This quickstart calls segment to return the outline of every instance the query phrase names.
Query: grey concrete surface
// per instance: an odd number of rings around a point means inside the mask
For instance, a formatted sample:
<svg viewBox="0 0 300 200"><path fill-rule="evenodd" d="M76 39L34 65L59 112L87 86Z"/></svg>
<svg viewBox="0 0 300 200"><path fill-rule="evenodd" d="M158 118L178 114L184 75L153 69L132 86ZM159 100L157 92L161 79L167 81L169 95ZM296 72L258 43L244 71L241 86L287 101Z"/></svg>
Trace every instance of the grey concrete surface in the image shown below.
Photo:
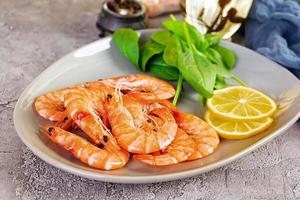
<svg viewBox="0 0 300 200"><path fill-rule="evenodd" d="M105 183L85 179L61 171L47 164L31 153L19 139L14 128L12 117L13 109L18 97L27 84L53 62L67 53L81 46L97 39L97 31L94 25L100 2L95 0L58 0L54 1L48 0L0 0L0 7L0 139L0 199L6 200L15 199L55 199L59 200L66 199L187 199L222 199L226 200L245 199L300 199L300 125L299 121L282 136L276 139L240 160L220 169L196 177L178 181L143 185L128 185ZM152 21L151 27L158 22Z"/></svg>

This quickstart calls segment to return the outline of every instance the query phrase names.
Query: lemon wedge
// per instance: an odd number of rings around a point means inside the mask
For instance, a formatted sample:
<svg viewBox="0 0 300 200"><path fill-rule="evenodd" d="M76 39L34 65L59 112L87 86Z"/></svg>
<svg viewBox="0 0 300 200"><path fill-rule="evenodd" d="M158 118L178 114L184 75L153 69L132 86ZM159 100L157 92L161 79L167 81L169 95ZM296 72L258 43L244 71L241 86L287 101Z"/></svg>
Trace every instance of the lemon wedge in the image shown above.
<svg viewBox="0 0 300 200"><path fill-rule="evenodd" d="M220 136L221 137L227 139L245 139L261 132L268 128L271 124L272 124L273 120L272 118L266 118L258 120L250 121L232 121L221 118L220 118L214 114L213 114L209 111L207 111L205 115L205 119L209 125L217 131Z"/></svg>
<svg viewBox="0 0 300 200"><path fill-rule="evenodd" d="M220 90L216 90L213 97L207 100L207 105L208 109L221 118L238 121L252 120L256 120L261 119L272 116L276 110L277 106L275 102L271 98L260 92L254 89L248 87L240 86L232 86Z"/></svg>

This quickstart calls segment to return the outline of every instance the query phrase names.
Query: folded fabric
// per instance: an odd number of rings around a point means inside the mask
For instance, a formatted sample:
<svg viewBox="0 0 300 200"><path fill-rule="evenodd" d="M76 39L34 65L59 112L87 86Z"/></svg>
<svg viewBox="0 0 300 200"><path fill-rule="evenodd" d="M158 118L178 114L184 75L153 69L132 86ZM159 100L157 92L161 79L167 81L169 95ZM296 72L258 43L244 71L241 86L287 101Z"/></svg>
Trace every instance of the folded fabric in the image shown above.
<svg viewBox="0 0 300 200"><path fill-rule="evenodd" d="M269 58L288 68L300 79L300 0L254 0L248 19L245 25L245 43L247 47L251 48Z"/></svg>

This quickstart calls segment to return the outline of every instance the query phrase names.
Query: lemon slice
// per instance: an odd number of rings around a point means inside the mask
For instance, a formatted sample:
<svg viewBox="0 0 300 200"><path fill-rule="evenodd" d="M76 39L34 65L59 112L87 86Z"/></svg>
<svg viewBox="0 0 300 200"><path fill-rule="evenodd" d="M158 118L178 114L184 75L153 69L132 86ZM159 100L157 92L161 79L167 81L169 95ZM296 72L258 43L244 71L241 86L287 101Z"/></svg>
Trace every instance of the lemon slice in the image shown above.
<svg viewBox="0 0 300 200"><path fill-rule="evenodd" d="M213 114L209 111L207 111L205 115L205 119L209 125L217 131L220 136L220 137L228 139L244 139L250 137L263 131L269 127L272 124L273 120L272 118L266 118L258 120L250 121L232 121L221 118L220 118L214 114Z"/></svg>
<svg viewBox="0 0 300 200"><path fill-rule="evenodd" d="M269 117L274 114L277 108L276 103L270 98L264 94L254 89L248 87L238 86L233 86L227 88L215 91L214 96L207 101L207 107L215 114L225 119L236 120L255 120L264 118Z"/></svg>

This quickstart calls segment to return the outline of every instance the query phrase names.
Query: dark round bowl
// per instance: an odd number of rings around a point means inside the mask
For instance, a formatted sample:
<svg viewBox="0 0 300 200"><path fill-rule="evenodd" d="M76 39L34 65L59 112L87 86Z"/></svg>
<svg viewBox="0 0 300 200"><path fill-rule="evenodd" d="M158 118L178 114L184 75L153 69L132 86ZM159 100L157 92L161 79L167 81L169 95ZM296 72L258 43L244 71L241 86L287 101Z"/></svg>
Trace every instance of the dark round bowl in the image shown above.
<svg viewBox="0 0 300 200"><path fill-rule="evenodd" d="M139 2L135 2L140 5L141 9L136 13L132 15L121 15L117 13L110 10L107 4L106 0L103 4L101 12L98 17L98 20L96 24L99 30L103 32L107 31L112 33L113 32L117 29L123 27L135 29L144 29L146 26L146 9L145 5Z"/></svg>

